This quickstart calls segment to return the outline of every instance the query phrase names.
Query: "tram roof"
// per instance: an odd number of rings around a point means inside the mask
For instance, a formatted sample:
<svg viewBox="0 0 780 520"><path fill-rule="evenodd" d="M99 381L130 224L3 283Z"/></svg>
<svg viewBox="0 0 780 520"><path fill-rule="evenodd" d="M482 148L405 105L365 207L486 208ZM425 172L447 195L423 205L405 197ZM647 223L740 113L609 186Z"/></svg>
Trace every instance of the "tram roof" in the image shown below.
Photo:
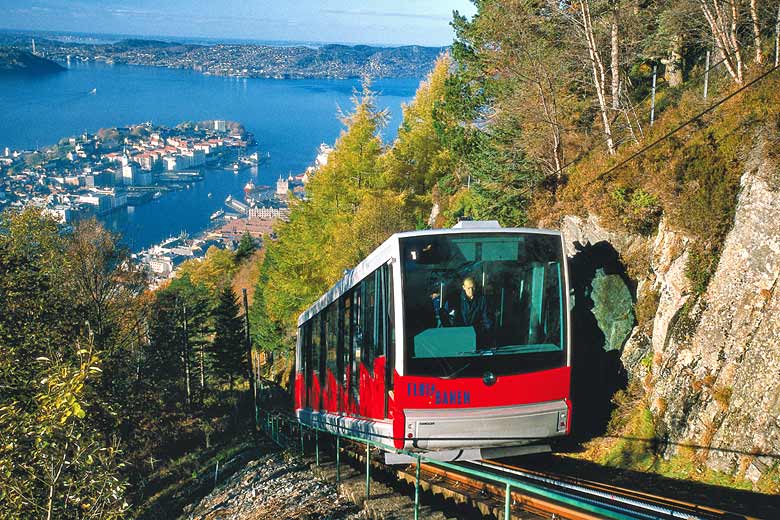
<svg viewBox="0 0 780 520"><path fill-rule="evenodd" d="M393 234L352 269L347 271L344 276L312 305L301 314L298 319L298 326L300 326L341 296L378 268L392 259L392 254L398 249L394 247L400 239L428 236L491 233L526 234L561 236L560 231L536 228L505 228L500 226L497 221L462 221L451 228L432 229L397 233Z"/></svg>

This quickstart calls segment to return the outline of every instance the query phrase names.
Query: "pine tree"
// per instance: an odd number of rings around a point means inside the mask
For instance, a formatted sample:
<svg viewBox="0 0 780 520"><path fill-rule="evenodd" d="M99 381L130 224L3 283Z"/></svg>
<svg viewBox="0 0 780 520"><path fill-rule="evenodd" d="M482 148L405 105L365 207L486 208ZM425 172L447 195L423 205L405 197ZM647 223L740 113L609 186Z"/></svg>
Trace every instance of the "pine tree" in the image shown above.
<svg viewBox="0 0 780 520"><path fill-rule="evenodd" d="M247 231L242 237L236 250L234 258L235 264L240 264L254 253L257 249L257 244L250 234Z"/></svg>
<svg viewBox="0 0 780 520"><path fill-rule="evenodd" d="M246 350L244 342L243 322L239 313L239 307L231 286L226 286L219 291L217 303L213 311L215 337L212 343L212 349L215 359L215 368L222 376L227 378L231 389L233 388L233 379L245 373L245 354Z"/></svg>

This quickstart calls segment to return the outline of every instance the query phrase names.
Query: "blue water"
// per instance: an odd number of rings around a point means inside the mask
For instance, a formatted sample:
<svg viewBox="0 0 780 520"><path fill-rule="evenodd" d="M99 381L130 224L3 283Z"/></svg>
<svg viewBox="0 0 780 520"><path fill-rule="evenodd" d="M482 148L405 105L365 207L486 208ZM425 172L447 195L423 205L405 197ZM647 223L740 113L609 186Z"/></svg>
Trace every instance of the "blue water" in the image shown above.
<svg viewBox="0 0 780 520"><path fill-rule="evenodd" d="M359 88L359 80L299 80L243 79L205 76L190 70L78 63L62 74L38 78L0 77L0 148L30 149L55 143L63 137L96 131L101 128L122 126L149 121L170 127L186 120L225 119L239 121L256 136L261 153L270 152L271 159L255 172L245 170L238 174L223 171L207 172L206 179L186 190L166 194L156 201L120 212L104 219L108 227L123 234L125 243L136 251L183 231L196 235L209 225L208 216L219 208L227 195L242 196L242 189L252 174L254 183L272 185L280 175L298 174L313 162L320 142L333 143L343 128L337 117L339 108L349 111L354 89ZM409 101L417 88L419 79L377 79L372 88L378 92L377 105L390 111L390 122L383 132L385 141L394 138L400 121L401 103Z"/></svg>

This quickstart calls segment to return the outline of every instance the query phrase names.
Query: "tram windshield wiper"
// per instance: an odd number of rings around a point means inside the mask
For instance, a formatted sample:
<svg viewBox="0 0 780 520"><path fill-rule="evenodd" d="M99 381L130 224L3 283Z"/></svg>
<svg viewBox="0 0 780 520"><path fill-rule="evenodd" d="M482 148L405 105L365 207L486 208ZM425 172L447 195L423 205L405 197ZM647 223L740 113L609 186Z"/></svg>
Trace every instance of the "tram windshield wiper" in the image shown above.
<svg viewBox="0 0 780 520"><path fill-rule="evenodd" d="M452 379L472 365L469 361L468 363L466 363L462 366L455 370L451 373L442 377L442 379Z"/></svg>

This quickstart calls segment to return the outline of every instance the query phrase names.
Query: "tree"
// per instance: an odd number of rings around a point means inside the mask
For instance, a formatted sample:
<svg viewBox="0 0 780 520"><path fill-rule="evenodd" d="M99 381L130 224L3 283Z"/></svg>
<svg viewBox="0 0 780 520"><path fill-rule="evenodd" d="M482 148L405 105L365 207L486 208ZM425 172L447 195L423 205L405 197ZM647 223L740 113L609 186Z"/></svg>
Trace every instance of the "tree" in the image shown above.
<svg viewBox="0 0 780 520"><path fill-rule="evenodd" d="M241 264L257 250L257 244L250 234L247 231L242 237L235 252L234 260L235 264Z"/></svg>
<svg viewBox="0 0 780 520"><path fill-rule="evenodd" d="M177 271L177 277L189 277L192 283L196 285L202 285L208 289L214 295L219 288L229 283L233 275L237 269L237 266L233 252L226 249L221 249L215 246L210 246L202 260L196 259L187 261L182 264Z"/></svg>
<svg viewBox="0 0 780 520"><path fill-rule="evenodd" d="M121 518L129 506L124 500L125 483L120 476L119 450L115 444L106 446L102 435L91 421L89 380L100 374L99 360L95 354L93 344L84 348L76 348L74 364L64 359L38 358L41 380L34 385L35 391L34 399L26 402L14 400L4 402L0 407L0 431L2 435L0 446L0 515L4 518Z"/></svg>
<svg viewBox="0 0 780 520"><path fill-rule="evenodd" d="M230 388L232 391L234 378L246 373L246 352L243 328L243 321L240 315L239 307L232 289L229 285L219 291L216 305L213 310L214 328L214 338L211 346L215 360L215 367L218 372L228 379Z"/></svg>
<svg viewBox="0 0 780 520"><path fill-rule="evenodd" d="M699 0L699 4L711 31L713 39L724 60L724 64L733 80L740 86L744 81L744 66L742 56L742 45L739 38L738 32L740 24L738 0Z"/></svg>
<svg viewBox="0 0 780 520"><path fill-rule="evenodd" d="M112 518L121 516L125 509L124 484L119 474L117 438L107 430L105 417L118 413L110 400L99 391L104 380L104 360L114 348L113 339L98 345L86 320L92 317L81 294L73 291L72 281L77 274L68 258L71 244L81 238L77 229L70 237L63 234L56 223L34 208L16 213L7 212L2 215L0 239L0 350L3 354L0 358L0 516L7 518L50 518L57 517ZM91 277L111 276L111 269L103 273L91 273Z"/></svg>
<svg viewBox="0 0 780 520"><path fill-rule="evenodd" d="M149 334L150 339L142 369L145 377L159 387L159 392L165 395L168 401L183 401L189 405L193 402L194 373L199 373L201 395L205 388L207 371L210 365L210 360L205 348L212 329L210 320L211 298L209 291L202 285L193 284L189 276L185 275L172 281L170 285L157 291L151 307Z"/></svg>
<svg viewBox="0 0 780 520"><path fill-rule="evenodd" d="M439 57L431 73L420 85L412 101L403 106L403 119L396 139L384 155L382 164L383 186L397 193L405 191L415 196L423 197L427 195L439 179L450 172L454 161L449 150L443 146L435 129L434 110L436 106L444 101L445 85L452 62L451 58L446 54Z"/></svg>

